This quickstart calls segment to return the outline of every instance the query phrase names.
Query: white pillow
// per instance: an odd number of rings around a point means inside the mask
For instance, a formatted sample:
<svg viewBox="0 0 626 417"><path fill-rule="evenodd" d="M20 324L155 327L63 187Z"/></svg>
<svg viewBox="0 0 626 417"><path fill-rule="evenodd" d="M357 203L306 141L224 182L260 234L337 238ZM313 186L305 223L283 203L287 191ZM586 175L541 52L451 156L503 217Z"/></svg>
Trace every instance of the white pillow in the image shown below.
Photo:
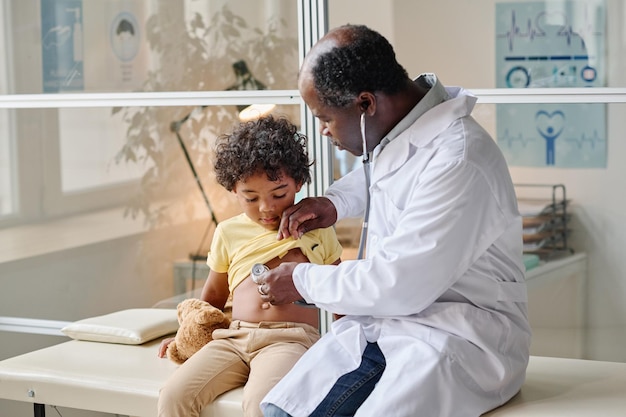
<svg viewBox="0 0 626 417"><path fill-rule="evenodd" d="M100 342L127 344L141 344L165 335L175 333L179 326L176 309L166 309L147 308L143 309L129 309L77 321L62 328L61 332L73 339Z"/></svg>

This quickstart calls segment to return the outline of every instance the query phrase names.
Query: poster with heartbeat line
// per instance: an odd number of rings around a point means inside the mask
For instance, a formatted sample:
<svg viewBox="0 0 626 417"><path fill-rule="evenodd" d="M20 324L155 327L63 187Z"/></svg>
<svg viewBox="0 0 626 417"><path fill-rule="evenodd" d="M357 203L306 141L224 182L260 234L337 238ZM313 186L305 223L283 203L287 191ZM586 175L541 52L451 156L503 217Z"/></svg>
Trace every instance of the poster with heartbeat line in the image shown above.
<svg viewBox="0 0 626 417"><path fill-rule="evenodd" d="M601 87L605 85L606 71L605 61L606 21L604 0L560 0L556 1L512 2L496 3L496 87L501 88L528 88ZM511 166L527 166L573 168L605 168L607 159L606 103L574 104L500 104L496 106L497 141Z"/></svg>

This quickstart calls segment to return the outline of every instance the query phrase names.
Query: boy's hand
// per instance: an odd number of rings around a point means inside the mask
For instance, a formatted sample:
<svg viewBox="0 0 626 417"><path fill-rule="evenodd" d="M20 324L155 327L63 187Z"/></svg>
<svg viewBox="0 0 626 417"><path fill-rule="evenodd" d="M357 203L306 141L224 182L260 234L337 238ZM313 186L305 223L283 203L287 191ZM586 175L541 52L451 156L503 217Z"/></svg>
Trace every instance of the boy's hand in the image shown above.
<svg viewBox="0 0 626 417"><path fill-rule="evenodd" d="M162 358L166 357L166 354L167 348L170 343L175 340L174 336L169 338L163 339L160 344L158 352L158 358Z"/></svg>
<svg viewBox="0 0 626 417"><path fill-rule="evenodd" d="M337 219L337 212L331 201L325 197L310 197L304 199L295 205L290 207L283 212L280 224L278 230L277 239L281 240L290 236L298 240L303 234L311 230L329 227L336 223Z"/></svg>

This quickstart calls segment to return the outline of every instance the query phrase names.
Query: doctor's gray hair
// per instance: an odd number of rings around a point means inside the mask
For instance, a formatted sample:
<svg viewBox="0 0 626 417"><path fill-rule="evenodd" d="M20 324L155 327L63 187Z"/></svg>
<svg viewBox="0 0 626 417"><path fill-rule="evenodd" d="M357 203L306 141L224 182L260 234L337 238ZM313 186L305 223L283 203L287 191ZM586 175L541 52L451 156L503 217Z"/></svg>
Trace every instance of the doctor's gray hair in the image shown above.
<svg viewBox="0 0 626 417"><path fill-rule="evenodd" d="M407 72L397 61L393 48L386 38L377 32L363 25L345 25L332 30L341 32L339 44L328 51L321 54L313 64L311 71L317 96L323 104L333 107L345 107L354 101L361 92L382 92L388 94L393 94L400 91L405 87L408 76Z"/></svg>

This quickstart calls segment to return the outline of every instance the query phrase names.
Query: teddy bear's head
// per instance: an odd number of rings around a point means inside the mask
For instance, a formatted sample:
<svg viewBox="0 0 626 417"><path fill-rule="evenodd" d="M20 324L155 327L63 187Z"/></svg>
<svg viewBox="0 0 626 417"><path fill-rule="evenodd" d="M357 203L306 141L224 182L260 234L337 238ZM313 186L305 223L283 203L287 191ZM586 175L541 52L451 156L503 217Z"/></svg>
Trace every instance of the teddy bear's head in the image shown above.
<svg viewBox="0 0 626 417"><path fill-rule="evenodd" d="M174 340L167 346L167 357L179 365L184 362L212 339L213 330L221 328L227 328L230 323L230 319L219 309L206 302L199 299L187 299L178 304L177 309L179 327Z"/></svg>

